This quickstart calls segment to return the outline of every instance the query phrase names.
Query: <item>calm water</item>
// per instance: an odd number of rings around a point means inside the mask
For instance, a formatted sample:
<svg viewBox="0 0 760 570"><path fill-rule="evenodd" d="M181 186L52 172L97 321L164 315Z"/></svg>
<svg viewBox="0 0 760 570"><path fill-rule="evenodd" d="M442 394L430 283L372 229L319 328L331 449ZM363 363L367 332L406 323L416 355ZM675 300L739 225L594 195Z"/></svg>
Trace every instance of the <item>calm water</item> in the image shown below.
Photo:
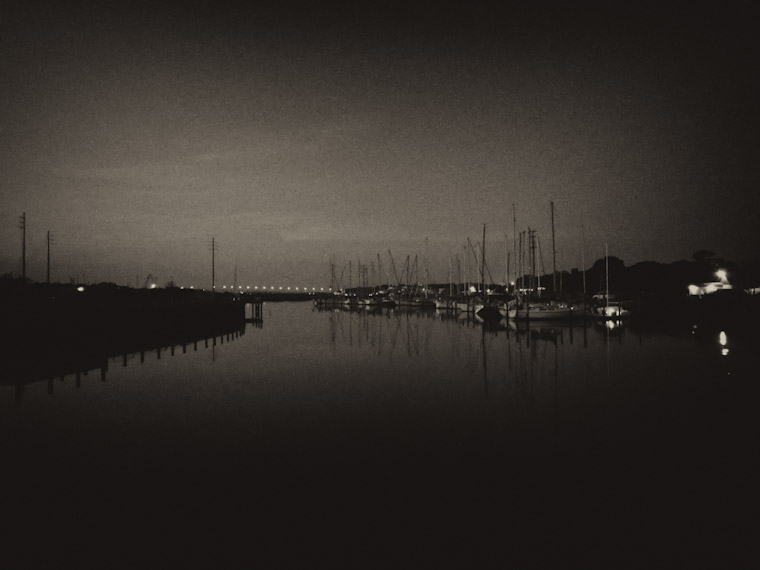
<svg viewBox="0 0 760 570"><path fill-rule="evenodd" d="M0 388L4 488L8 505L5 518L6 560L31 567L352 567L356 568L477 567L743 567L759 528L743 516L753 505L756 337L687 329L666 333L600 323L489 328L464 318L450 319L431 313L317 311L305 303L265 304L263 325L204 342L110 359L107 369L22 385L6 381Z"/></svg>

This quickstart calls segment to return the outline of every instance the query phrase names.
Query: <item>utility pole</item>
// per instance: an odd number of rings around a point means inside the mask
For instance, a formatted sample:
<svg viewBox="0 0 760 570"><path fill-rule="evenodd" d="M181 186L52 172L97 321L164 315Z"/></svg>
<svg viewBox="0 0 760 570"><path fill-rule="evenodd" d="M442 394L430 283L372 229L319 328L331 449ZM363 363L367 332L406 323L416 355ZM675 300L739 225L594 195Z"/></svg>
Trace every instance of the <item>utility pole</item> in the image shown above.
<svg viewBox="0 0 760 570"><path fill-rule="evenodd" d="M25 282L26 280L26 248L25 244L26 238L26 216L24 211L19 219L21 220L19 226L22 231L22 281Z"/></svg>
<svg viewBox="0 0 760 570"><path fill-rule="evenodd" d="M215 291L215 253L218 249L218 245L213 236L211 242L209 246L211 250L212 264L212 293L216 292Z"/></svg>
<svg viewBox="0 0 760 570"><path fill-rule="evenodd" d="M51 245L54 243L50 231L47 231L47 266L46 281L49 285L50 281L50 253Z"/></svg>

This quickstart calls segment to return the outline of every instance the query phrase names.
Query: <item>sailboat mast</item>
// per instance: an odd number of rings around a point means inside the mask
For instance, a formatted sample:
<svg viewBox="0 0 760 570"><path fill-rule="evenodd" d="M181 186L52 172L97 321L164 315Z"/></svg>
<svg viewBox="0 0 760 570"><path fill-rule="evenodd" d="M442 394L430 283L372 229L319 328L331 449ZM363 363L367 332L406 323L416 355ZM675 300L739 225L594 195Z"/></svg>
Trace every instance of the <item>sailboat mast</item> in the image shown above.
<svg viewBox="0 0 760 570"><path fill-rule="evenodd" d="M470 251L471 247L470 243L470 239L468 236L467 241L467 245L465 248L465 274L466 282L467 294L469 294L471 285L471 278L470 280L471 273L469 267L468 259L470 255Z"/></svg>
<svg viewBox="0 0 760 570"><path fill-rule="evenodd" d="M584 226L585 225L581 224L582 242L582 275L583 289L584 301L586 297L585 259L585 241Z"/></svg>
<svg viewBox="0 0 760 570"><path fill-rule="evenodd" d="M518 274L519 266L517 254L517 248L516 219L515 206L513 202L512 206L513 212L513 255L516 265L515 293L517 297L517 290Z"/></svg>
<svg viewBox="0 0 760 570"><path fill-rule="evenodd" d="M449 297L453 296L452 272L452 263L451 254L449 254L449 272L448 276L449 282Z"/></svg>
<svg viewBox="0 0 760 570"><path fill-rule="evenodd" d="M424 264L424 287L425 297L427 300L428 294L428 239L426 236L425 241Z"/></svg>
<svg viewBox="0 0 760 570"><path fill-rule="evenodd" d="M556 266L556 256L555 235L554 212L554 205L553 201L550 202L551 210L552 234L553 265L553 293L556 298L557 292Z"/></svg>
<svg viewBox="0 0 760 570"><path fill-rule="evenodd" d="M505 291L509 292L508 291L509 283L509 260L508 239L506 234L504 235L505 239Z"/></svg>
<svg viewBox="0 0 760 570"><path fill-rule="evenodd" d="M536 253L535 234L535 230L528 230L529 235L531 272L531 286L533 290L535 296L536 288Z"/></svg>
<svg viewBox="0 0 760 570"><path fill-rule="evenodd" d="M462 291L461 292L462 278L462 273L461 260L457 254L457 295L461 295Z"/></svg>
<svg viewBox="0 0 760 570"><path fill-rule="evenodd" d="M510 252L507 252L507 275L509 275L510 271ZM509 286L509 281L507 281L507 292L508 294Z"/></svg>
<svg viewBox="0 0 760 570"><path fill-rule="evenodd" d="M609 307L609 277L608 254L608 245L605 241L605 270L606 280L605 278L606 284L606 307Z"/></svg>
<svg viewBox="0 0 760 570"><path fill-rule="evenodd" d="M539 300L541 297L541 273L543 270L543 263L542 252L540 247L540 243L539 239L535 236L538 253L536 260L538 265L537 276L537 293ZM535 235L535 229L534 232Z"/></svg>
<svg viewBox="0 0 760 570"><path fill-rule="evenodd" d="M517 266L516 291L519 291L521 286L524 286L523 271L523 253L524 249L523 242L523 233L521 230L520 234L519 245L519 257L516 261Z"/></svg>
<svg viewBox="0 0 760 570"><path fill-rule="evenodd" d="M528 279L527 290L528 288L528 299L530 299L530 293L533 287L533 275L532 266L533 262L532 255L532 243L531 236L532 236L530 228L527 228L526 233L526 255L527 253L526 271Z"/></svg>
<svg viewBox="0 0 760 570"><path fill-rule="evenodd" d="M486 230L486 226L484 223L483 232L483 239L481 251L482 257L481 270L481 274L482 294L487 297L485 285L485 242Z"/></svg>

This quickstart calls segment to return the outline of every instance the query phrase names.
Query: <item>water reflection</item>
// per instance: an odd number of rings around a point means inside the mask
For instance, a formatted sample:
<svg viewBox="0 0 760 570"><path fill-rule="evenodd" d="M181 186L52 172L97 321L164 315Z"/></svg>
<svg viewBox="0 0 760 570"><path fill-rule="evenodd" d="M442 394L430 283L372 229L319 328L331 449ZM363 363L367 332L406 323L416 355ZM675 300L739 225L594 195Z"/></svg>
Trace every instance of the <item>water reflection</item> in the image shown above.
<svg viewBox="0 0 760 570"><path fill-rule="evenodd" d="M314 309L327 317L331 352L336 357L346 359L351 357L344 350L349 349L391 362L398 361L402 368L394 369L394 373L405 375L410 383L419 382L423 376L430 376L441 385L456 385L470 397L475 396L473 380L480 379L479 398L493 406L499 422L513 422L522 417L552 417L546 424L555 438L560 436L560 390L563 353L566 349L574 353L589 348L588 329L594 330L592 322L485 321L473 315L453 316L449 313L409 311L381 307L371 311L340 308ZM412 367L410 361L421 361L421 365ZM595 359L597 354L590 354L589 359ZM582 338L583 344L575 345Z"/></svg>
<svg viewBox="0 0 760 570"><path fill-rule="evenodd" d="M215 361L217 344L230 343L245 334L245 323L233 322L226 325L215 325L204 332L197 329L190 334L177 331L166 334L150 336L143 342L118 345L88 342L90 339L69 338L67 347L51 344L42 336L32 345L26 343L5 354L0 368L0 385L13 385L15 389L15 401L22 402L25 385L42 381L47 382L47 394L54 395L56 380L63 383L68 376L74 376L76 388L81 388L83 376L87 377L90 372L97 372L101 382L106 382L110 368L116 364L126 368L137 359L142 366L146 360L146 353L154 353L157 362L167 355L174 358L180 348L182 354L187 354L189 346L195 353L202 341L204 350L211 347L210 360ZM261 324L253 323L258 329Z"/></svg>
<svg viewBox="0 0 760 570"><path fill-rule="evenodd" d="M357 519L368 529L387 501L400 496L382 525L393 529L402 516L413 520L409 534L415 542L419 536L418 513L427 511L426 528L440 516L436 510L403 510L427 491L431 504L449 510L453 501L471 505L474 491L482 508L456 512L443 522L493 519L487 514L513 513L516 498L525 501L517 522L567 520L567 514L599 509L605 530L618 514L641 513L630 525L648 529L663 504L667 515L685 507L686 535L695 529L687 524L704 509L705 489L721 488L710 501L723 501L726 484L749 470L738 458L749 458L754 422L749 375L717 379L720 373L751 371L752 342L729 330L655 331L631 321L620 327L593 323L492 323L410 311L315 311L303 304L268 305L268 328L254 333L234 329L181 345L173 343L108 357L88 378L86 368L74 372L77 385L111 378L109 389L84 391L73 398L48 398L29 391L24 406L6 406L0 417L5 434L23 434L23 446L6 438L5 462L24 475L60 473L72 479L54 486L25 484L17 502L44 493L29 518L37 521L39 512L76 512L81 503L104 504L103 488L120 498L131 489L139 526L145 514L164 504L169 512L156 534L186 522L230 520L226 513L203 511L202 504L243 506L264 527L274 512L284 518L276 533L288 534L295 520L314 521L299 530L305 536L322 526L324 512L337 512L354 527ZM326 498L313 508L303 508L305 495ZM166 491L183 484L175 502L166 503ZM554 499L567 502L537 515L537 505L551 505ZM252 531L242 525L236 529L242 545ZM275 506L262 513L261 500L268 494ZM671 538L673 517L665 522L662 537ZM696 523L702 531L704 520L731 521L711 514ZM150 499L140 500L140 475ZM577 536L572 536L565 551L574 552ZM532 546L544 540L543 534L530 537ZM498 545L506 533L487 537ZM616 550L620 543L617 536L607 537ZM210 362L221 349L225 354L212 366ZM217 485L225 496L209 495ZM240 502L247 491L251 502Z"/></svg>
<svg viewBox="0 0 760 570"><path fill-rule="evenodd" d="M725 331L720 331L718 338L719 344L721 347L721 356L728 356L729 350L727 346L728 342L727 337Z"/></svg>

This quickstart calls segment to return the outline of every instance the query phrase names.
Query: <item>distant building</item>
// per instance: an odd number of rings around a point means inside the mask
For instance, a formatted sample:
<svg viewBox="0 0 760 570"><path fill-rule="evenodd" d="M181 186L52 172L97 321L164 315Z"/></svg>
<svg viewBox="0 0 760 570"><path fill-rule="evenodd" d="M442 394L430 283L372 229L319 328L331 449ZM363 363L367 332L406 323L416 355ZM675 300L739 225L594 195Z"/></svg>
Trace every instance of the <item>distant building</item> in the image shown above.
<svg viewBox="0 0 760 570"><path fill-rule="evenodd" d="M719 279L719 281L712 282L695 285L694 284L688 285L688 292L690 296L701 296L714 293L723 290L729 290L734 289L727 279L727 274L725 270L717 270L716 275Z"/></svg>

